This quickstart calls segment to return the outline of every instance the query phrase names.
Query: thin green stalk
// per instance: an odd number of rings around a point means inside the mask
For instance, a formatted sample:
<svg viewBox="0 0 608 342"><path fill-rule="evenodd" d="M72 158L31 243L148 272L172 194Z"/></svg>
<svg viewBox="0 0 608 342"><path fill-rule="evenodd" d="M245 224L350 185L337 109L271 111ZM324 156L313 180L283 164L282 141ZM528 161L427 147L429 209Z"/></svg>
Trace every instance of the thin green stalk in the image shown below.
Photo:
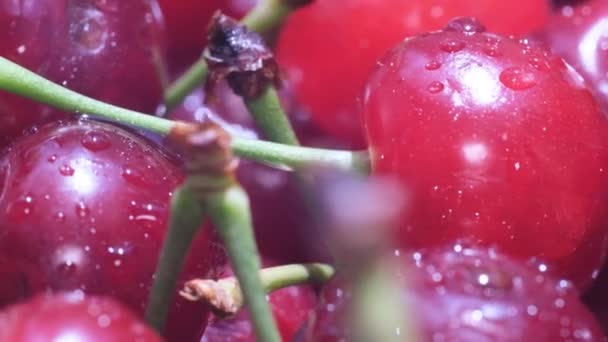
<svg viewBox="0 0 608 342"><path fill-rule="evenodd" d="M146 312L146 318L149 324L160 332L164 330L170 304L176 289L176 283L191 244L196 234L200 229L203 218L202 208L188 189L182 187L177 189L172 198L170 222L163 245L155 274L154 283L150 295Z"/></svg>
<svg viewBox="0 0 608 342"><path fill-rule="evenodd" d="M145 114L108 104L77 93L50 81L0 56L0 89L4 90L68 111L94 115L124 124L130 125L156 133L166 135L174 125L173 121ZM232 146L235 154L241 157L263 162L286 165L293 168L299 168L314 165L333 167L344 170L354 170L365 175L369 170L369 159L366 151L355 152L351 151L331 150L286 146L281 144L233 137Z"/></svg>
<svg viewBox="0 0 608 342"><path fill-rule="evenodd" d="M206 200L206 207L215 227L223 241L242 290L245 303L248 307L255 330L257 341L272 342L281 342L280 337L266 298L266 294L259 273L261 263L254 236L251 219L248 196L239 185L235 184L224 191L209 195Z"/></svg>
<svg viewBox="0 0 608 342"><path fill-rule="evenodd" d="M269 293L287 287L297 285L314 283L321 284L327 281L334 275L335 271L333 267L327 264L317 263L313 263L309 264L294 264L265 268L260 271L260 275L263 286L266 292Z"/></svg>
<svg viewBox="0 0 608 342"><path fill-rule="evenodd" d="M182 100L187 96L199 85L204 81L208 74L208 66L204 58L201 58L193 64L185 73L166 89L164 96L165 102L165 111L169 112L182 102Z"/></svg>
<svg viewBox="0 0 608 342"><path fill-rule="evenodd" d="M274 86L268 86L258 98L246 101L246 104L257 125L267 138L271 141L289 145L299 145L299 142L293 129L282 108L279 97Z"/></svg>

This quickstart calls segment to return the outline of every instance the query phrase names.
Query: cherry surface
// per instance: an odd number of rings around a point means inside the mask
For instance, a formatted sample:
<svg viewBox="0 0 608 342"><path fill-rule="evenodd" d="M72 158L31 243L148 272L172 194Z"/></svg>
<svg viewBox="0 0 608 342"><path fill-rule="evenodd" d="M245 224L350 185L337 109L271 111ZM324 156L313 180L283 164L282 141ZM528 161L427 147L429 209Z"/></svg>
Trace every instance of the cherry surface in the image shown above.
<svg viewBox="0 0 608 342"><path fill-rule="evenodd" d="M317 302L316 294L310 286L301 285L284 288L273 292L268 295L268 300L281 337L283 341L293 341L296 334L304 322L308 319L309 315L313 310ZM210 324L207 328L201 342L255 342L255 334L249 317L249 313L244 309L239 312L235 317L216 321ZM277 264L267 259L264 262L264 267L268 267ZM232 276L232 270L228 268L226 276Z"/></svg>
<svg viewBox="0 0 608 342"><path fill-rule="evenodd" d="M472 19L460 19L445 30L412 38L393 49L383 58L367 86L364 114L374 173L398 175L411 193L411 211L403 219L401 227L402 245L418 247L463 238L485 245L496 244L512 255L524 257L538 256L559 265L556 269L559 275L572 280L582 288L588 285L599 269L605 257L608 228L608 213L603 208L608 192L608 124L581 77L560 58L535 45L484 32Z"/></svg>
<svg viewBox="0 0 608 342"><path fill-rule="evenodd" d="M177 71L179 71L193 62L200 57L207 42L207 32L208 24L214 12L220 10L227 15L240 19L256 4L258 0L159 0L160 5L166 21L169 51L169 58L171 66Z"/></svg>
<svg viewBox="0 0 608 342"><path fill-rule="evenodd" d="M388 259L394 263L394 273L402 290L402 297L395 299L395 305L402 305L407 308L421 341L561 341L606 341L593 316L579 300L578 293L569 281L554 279L546 271L545 264L523 263L491 249L472 248L461 244L456 244L450 248L421 250L417 252L397 253ZM311 324L305 334L305 341L326 342L350 340L344 325L351 299L351 287L344 277L337 276L326 285L321 294L320 301ZM400 327L395 327L394 331L405 331Z"/></svg>
<svg viewBox="0 0 608 342"><path fill-rule="evenodd" d="M25 302L13 306L0 313L0 340L16 342L51 341L97 342L113 341L118 342L161 342L162 340L152 329L148 327L128 309L116 301L107 297L85 297L82 292L73 292L54 295L39 295Z"/></svg>
<svg viewBox="0 0 608 342"><path fill-rule="evenodd" d="M47 0L29 1L0 0L0 30L3 34L0 40L0 55L68 88L103 101L136 110L152 113L162 98L162 75L165 64L164 28L157 0L84 0L80 1L66 0ZM19 135L23 129L42 120L59 116L58 112L25 99L3 92L0 96L0 134L6 140Z"/></svg>
<svg viewBox="0 0 608 342"><path fill-rule="evenodd" d="M100 294L112 296L126 304L139 313L143 312L148 297L162 242L166 231L170 196L183 177L181 170L168 160L158 148L123 130L111 125L88 121L71 121L43 126L38 131L15 142L0 158L0 277L0 305L6 305L44 290L82 290L89 294ZM214 278L217 268L224 264L223 250L209 236L210 230L206 228L194 244L180 281L203 277ZM174 302L168 329L169 341L193 341L200 337L206 321L206 309L180 299Z"/></svg>
<svg viewBox="0 0 608 342"><path fill-rule="evenodd" d="M605 110L608 110L608 50L606 33L608 29L608 2L599 0L595 0L582 3L577 6L564 6L555 11L555 12L542 32L538 37L553 51L568 61L573 67L579 71L592 87L597 98Z"/></svg>
<svg viewBox="0 0 608 342"><path fill-rule="evenodd" d="M320 256L324 257L327 253L315 228L312 218L292 173L251 161L241 160L237 175L238 179L249 194L257 241L262 254L282 262L290 262L321 261ZM182 105L167 116L171 119L191 122L214 121L233 134L244 138L257 139L261 138L261 134L255 129L255 125L241 98L236 96L226 85L223 84L216 88L211 97L199 88L187 97ZM315 145L332 146L332 142L311 125L307 118L294 120L295 129L306 145ZM284 102L286 110L295 110L286 97Z"/></svg>
<svg viewBox="0 0 608 342"><path fill-rule="evenodd" d="M299 9L289 17L281 32L277 45L277 57L287 76L293 82L298 100L310 111L317 122L329 132L353 147L365 146L359 115L362 89L377 59L387 50L408 36L441 28L453 17L467 15L479 17L491 29L506 33L520 34L542 27L549 13L549 1L537 0L521 2L497 0L488 1L468 0L419 0L413 1L391 0L380 1L360 0L319 0L308 6Z"/></svg>

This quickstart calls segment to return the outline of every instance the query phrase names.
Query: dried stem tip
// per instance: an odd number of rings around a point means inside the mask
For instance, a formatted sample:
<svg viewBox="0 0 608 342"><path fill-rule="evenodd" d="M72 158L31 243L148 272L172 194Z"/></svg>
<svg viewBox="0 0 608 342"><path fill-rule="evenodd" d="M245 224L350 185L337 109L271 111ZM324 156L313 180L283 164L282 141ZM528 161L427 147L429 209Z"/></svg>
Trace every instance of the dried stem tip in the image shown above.
<svg viewBox="0 0 608 342"><path fill-rule="evenodd" d="M243 305L243 299L237 282L235 278L229 278L216 281L212 280L195 279L188 282L184 285L184 289L179 294L184 298L190 301L201 301L207 304L215 315L221 318L229 317L237 313Z"/></svg>
<svg viewBox="0 0 608 342"><path fill-rule="evenodd" d="M232 153L230 135L218 125L210 121L197 124L178 122L172 127L167 137L168 141L184 156L186 172L192 189L197 197L202 197L217 191L221 191L234 182L234 174L238 166L238 159Z"/></svg>
<svg viewBox="0 0 608 342"><path fill-rule="evenodd" d="M225 79L236 94L250 100L258 98L269 85L279 86L280 82L278 65L272 53L260 35L250 30L243 24L217 11L211 21L208 33L208 44L203 56L207 61L210 73L207 83L207 88L212 88L220 81Z"/></svg>

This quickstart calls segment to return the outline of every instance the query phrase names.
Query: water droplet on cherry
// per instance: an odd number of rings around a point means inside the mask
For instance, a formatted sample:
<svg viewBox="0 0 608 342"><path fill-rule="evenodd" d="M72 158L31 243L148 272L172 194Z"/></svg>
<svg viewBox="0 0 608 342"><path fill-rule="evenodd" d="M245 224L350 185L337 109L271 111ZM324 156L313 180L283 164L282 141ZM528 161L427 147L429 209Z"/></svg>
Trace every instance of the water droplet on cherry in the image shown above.
<svg viewBox="0 0 608 342"><path fill-rule="evenodd" d="M501 72L499 78L501 82L507 87L511 89L516 91L529 89L535 86L537 83L536 77L532 71L522 67L512 67L506 69Z"/></svg>

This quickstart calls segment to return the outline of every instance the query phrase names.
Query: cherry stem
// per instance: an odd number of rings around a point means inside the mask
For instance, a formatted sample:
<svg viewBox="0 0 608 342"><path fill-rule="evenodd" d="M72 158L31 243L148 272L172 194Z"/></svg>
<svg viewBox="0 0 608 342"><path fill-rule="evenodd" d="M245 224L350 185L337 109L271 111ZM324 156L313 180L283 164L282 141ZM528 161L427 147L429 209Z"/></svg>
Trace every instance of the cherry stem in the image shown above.
<svg viewBox="0 0 608 342"><path fill-rule="evenodd" d="M278 26L294 7L288 4L286 0L259 0L257 5L240 21L254 31L262 34L270 31ZM208 67L206 61L202 57L194 64L171 85L166 89L164 97L165 101L166 112L170 112L174 108L189 94L204 81L208 74Z"/></svg>
<svg viewBox="0 0 608 342"><path fill-rule="evenodd" d="M199 301L213 308L214 312L221 317L229 316L237 313L242 307L242 295L241 290L235 277L229 277L218 280L204 279L195 279L187 282L184 288L180 293L184 298L190 301ZM280 289L296 285L313 284L322 284L331 278L335 272L333 267L327 264L315 263L309 264L292 264L266 268L259 271L259 273L265 292L270 293Z"/></svg>
<svg viewBox="0 0 608 342"><path fill-rule="evenodd" d="M236 276L242 289L244 301L248 308L255 331L257 341L281 342L266 296L259 272L261 265L259 254L255 241L252 225L249 201L247 193L236 183L223 191L207 195L205 202L205 208L225 246Z"/></svg>
<svg viewBox="0 0 608 342"><path fill-rule="evenodd" d="M126 109L96 100L73 91L50 81L0 56L0 89L8 91L63 110L86 114L91 114L120 123L133 126L166 136L176 122ZM232 148L235 154L241 157L258 161L285 165L295 169L312 166L330 167L342 170L349 170L364 174L368 173L370 168L369 157L367 151L354 151L332 150L291 146L263 141L232 137Z"/></svg>
<svg viewBox="0 0 608 342"><path fill-rule="evenodd" d="M267 138L274 142L296 146L300 145L295 133L285 113L282 108L278 94L274 86L269 85L257 99L247 100L246 104L257 125Z"/></svg>
<svg viewBox="0 0 608 342"><path fill-rule="evenodd" d="M170 305L176 290L176 283L192 242L196 234L200 229L203 218L202 208L188 188L184 186L177 189L172 198L170 222L159 258L152 289L150 293L146 314L146 320L153 327L162 333L164 329Z"/></svg>

